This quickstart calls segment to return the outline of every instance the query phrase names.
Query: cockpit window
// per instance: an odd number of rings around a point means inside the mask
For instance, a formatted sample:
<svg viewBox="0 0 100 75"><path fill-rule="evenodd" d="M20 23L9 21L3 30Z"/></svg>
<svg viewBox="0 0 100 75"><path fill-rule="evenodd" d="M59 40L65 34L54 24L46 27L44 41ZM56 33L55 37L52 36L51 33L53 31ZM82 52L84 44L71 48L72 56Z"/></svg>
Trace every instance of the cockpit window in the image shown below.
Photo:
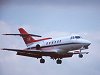
<svg viewBox="0 0 100 75"><path fill-rule="evenodd" d="M82 37L78 36L72 36L71 39L80 39Z"/></svg>
<svg viewBox="0 0 100 75"><path fill-rule="evenodd" d="M75 36L76 39L82 38L79 36Z"/></svg>
<svg viewBox="0 0 100 75"><path fill-rule="evenodd" d="M74 36L72 36L71 39L74 39Z"/></svg>

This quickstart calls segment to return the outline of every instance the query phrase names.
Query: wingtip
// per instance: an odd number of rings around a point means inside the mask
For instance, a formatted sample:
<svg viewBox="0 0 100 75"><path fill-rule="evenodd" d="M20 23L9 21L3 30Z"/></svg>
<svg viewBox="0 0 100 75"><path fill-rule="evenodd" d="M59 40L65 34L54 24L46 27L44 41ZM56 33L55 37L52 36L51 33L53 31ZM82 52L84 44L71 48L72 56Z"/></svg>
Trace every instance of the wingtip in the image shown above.
<svg viewBox="0 0 100 75"><path fill-rule="evenodd" d="M1 34L4 35L11 35L9 34Z"/></svg>
<svg viewBox="0 0 100 75"><path fill-rule="evenodd" d="M0 34L3 35L7 35L5 34Z"/></svg>
<svg viewBox="0 0 100 75"><path fill-rule="evenodd" d="M4 50L4 48L1 48L0 50Z"/></svg>

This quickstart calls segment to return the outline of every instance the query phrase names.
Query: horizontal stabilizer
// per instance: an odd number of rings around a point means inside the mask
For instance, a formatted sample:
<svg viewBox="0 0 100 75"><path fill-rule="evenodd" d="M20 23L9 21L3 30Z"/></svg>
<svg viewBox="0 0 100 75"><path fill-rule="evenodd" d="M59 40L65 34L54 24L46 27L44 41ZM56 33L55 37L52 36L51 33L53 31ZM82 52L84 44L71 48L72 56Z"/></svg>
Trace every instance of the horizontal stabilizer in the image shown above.
<svg viewBox="0 0 100 75"><path fill-rule="evenodd" d="M4 35L10 35L21 36L30 36L39 37L43 37L39 35L29 34L1 34Z"/></svg>

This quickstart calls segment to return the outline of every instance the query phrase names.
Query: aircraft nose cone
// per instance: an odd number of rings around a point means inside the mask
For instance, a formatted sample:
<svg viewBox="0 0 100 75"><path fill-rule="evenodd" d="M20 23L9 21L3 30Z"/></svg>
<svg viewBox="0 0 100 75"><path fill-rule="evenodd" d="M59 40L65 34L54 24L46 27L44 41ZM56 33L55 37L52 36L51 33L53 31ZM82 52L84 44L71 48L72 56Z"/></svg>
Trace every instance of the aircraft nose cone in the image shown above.
<svg viewBox="0 0 100 75"><path fill-rule="evenodd" d="M90 41L86 40L86 43L88 46L92 43Z"/></svg>
<svg viewBox="0 0 100 75"><path fill-rule="evenodd" d="M90 41L86 40L85 41L84 48L87 49L88 49L88 46L92 43Z"/></svg>

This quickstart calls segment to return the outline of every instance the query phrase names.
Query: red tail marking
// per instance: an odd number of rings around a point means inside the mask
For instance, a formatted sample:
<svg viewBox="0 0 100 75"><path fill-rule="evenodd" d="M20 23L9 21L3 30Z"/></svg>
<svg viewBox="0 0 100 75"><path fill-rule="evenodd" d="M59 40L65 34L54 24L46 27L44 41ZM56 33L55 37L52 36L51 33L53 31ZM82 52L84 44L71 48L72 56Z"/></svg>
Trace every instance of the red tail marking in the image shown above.
<svg viewBox="0 0 100 75"><path fill-rule="evenodd" d="M53 38L44 38L42 39L37 40L35 41L39 41L51 39Z"/></svg>
<svg viewBox="0 0 100 75"><path fill-rule="evenodd" d="M32 38L31 35L26 35L28 36L22 36L23 40L24 40L25 44L29 44L35 41L36 40ZM28 34L23 28L19 28L20 35L21 34Z"/></svg>
<svg viewBox="0 0 100 75"><path fill-rule="evenodd" d="M37 40L33 39L31 35L23 35L22 37L26 45L28 46L28 44L32 44L31 43L40 41L44 40L53 39L51 38L44 38ZM28 34L23 28L19 28L20 35L21 34Z"/></svg>

